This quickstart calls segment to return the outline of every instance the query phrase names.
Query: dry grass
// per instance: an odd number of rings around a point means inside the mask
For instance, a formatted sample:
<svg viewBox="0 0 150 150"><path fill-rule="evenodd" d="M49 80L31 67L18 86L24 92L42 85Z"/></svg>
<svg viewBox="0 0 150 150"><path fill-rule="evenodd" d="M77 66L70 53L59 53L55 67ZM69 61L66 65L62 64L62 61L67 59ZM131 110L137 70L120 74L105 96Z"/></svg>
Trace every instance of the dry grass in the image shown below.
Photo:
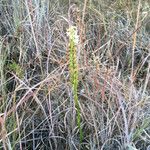
<svg viewBox="0 0 150 150"><path fill-rule="evenodd" d="M87 0L81 1L77 0L73 2L66 0L49 1L45 0L41 1L31 0L1 0L0 5L0 107L0 149L8 150L17 149L23 150L28 149L75 150L73 149L94 150L132 150L136 149L147 150L150 144L150 43L150 6L149 0L126 0L128 1L118 0L114 1L108 0ZM78 76L78 89L77 93L80 110L80 127L83 133L83 139L81 144L80 137L80 132L76 122L76 109L73 94L70 85L68 37L66 32L70 25L76 26L78 30L79 42L77 48Z"/></svg>

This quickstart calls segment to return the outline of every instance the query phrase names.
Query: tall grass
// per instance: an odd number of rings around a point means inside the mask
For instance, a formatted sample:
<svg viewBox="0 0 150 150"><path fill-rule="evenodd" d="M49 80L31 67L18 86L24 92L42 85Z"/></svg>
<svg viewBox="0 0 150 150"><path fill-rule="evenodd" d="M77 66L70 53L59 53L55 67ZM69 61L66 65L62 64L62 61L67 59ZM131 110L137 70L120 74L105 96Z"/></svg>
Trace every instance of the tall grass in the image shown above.
<svg viewBox="0 0 150 150"><path fill-rule="evenodd" d="M18 149L22 150L27 149L52 149L60 150L64 149L69 150L80 149L89 150L118 150L135 149L148 150L150 143L150 130L149 126L150 102L150 36L149 27L150 9L149 0L130 0L126 1L120 0L86 0L82 1L60 0L53 0L49 1L45 0L1 0L0 3L0 149ZM68 23L69 25L69 37L67 34Z"/></svg>

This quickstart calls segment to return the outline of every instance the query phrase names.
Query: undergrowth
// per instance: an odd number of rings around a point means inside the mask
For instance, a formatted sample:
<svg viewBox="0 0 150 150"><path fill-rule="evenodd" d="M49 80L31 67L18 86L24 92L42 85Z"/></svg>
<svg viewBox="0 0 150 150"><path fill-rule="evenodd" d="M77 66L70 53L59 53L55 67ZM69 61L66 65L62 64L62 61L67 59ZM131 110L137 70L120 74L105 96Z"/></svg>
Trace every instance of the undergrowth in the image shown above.
<svg viewBox="0 0 150 150"><path fill-rule="evenodd" d="M53 0L49 1L45 0L1 0L0 3L0 149L9 150L41 149L54 150L72 150L76 149L91 150L148 150L150 146L150 51L150 4L149 0L88 0L78 1L80 0Z"/></svg>

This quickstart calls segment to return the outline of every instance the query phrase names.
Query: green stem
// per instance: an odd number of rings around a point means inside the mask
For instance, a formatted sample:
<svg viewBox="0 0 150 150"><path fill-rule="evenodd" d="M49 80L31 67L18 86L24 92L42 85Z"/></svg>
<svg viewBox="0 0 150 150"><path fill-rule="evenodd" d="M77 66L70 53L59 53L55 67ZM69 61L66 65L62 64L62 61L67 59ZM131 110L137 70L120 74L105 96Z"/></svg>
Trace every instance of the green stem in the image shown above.
<svg viewBox="0 0 150 150"><path fill-rule="evenodd" d="M75 38L70 38L69 43L69 61L70 77L70 81L72 86L73 92L73 94L75 105L77 112L77 117L76 115L77 119L76 117L77 121L77 125L79 129L80 135L80 143L82 142L83 138L83 134L81 126L81 113L79 103L77 89L78 91L78 67L77 58L77 54L76 49L77 51L76 45L74 39ZM73 33L75 32L70 32ZM72 36L74 35L69 35Z"/></svg>

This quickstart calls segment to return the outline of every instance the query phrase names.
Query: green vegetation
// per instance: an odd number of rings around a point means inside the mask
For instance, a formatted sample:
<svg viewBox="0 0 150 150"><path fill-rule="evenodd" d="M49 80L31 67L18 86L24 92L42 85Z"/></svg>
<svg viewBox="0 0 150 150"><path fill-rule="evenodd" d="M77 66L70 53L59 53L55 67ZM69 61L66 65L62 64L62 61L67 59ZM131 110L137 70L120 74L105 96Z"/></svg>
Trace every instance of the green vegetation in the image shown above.
<svg viewBox="0 0 150 150"><path fill-rule="evenodd" d="M150 40L150 0L144 0L65 0L1 0L0 3L0 149L9 150L28 150L32 149L63 150L141 150L147 150L150 146Z"/></svg>
<svg viewBox="0 0 150 150"><path fill-rule="evenodd" d="M82 142L83 137L82 128L81 130L81 125L80 108L78 98L78 71L77 54L77 50L78 38L79 38L77 34L77 28L73 26L72 26L68 29L69 43L69 64L70 76L70 80L73 91L73 95L75 103L75 106L77 110L77 124L80 131L80 141Z"/></svg>

